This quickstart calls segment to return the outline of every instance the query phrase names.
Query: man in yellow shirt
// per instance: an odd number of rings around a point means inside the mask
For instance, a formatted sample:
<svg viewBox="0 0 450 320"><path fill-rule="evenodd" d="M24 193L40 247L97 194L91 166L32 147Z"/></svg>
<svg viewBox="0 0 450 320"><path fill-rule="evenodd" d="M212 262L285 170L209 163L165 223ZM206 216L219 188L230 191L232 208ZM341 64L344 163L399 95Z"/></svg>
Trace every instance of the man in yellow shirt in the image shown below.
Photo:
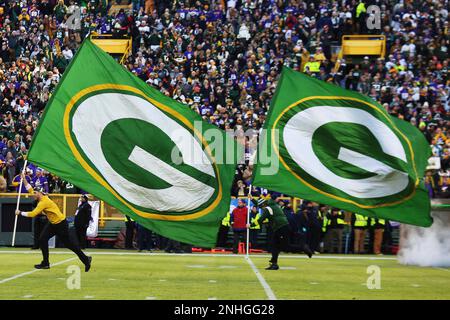
<svg viewBox="0 0 450 320"><path fill-rule="evenodd" d="M50 269L48 243L49 239L56 234L66 247L74 252L85 266L85 271L88 272L91 266L92 257L89 257L84 254L77 244L72 243L69 238L68 224L64 214L60 211L58 207L47 195L43 188L37 188L34 190L25 178L24 174L22 174L22 179L26 189L29 193L33 194L38 203L35 209L29 212L21 212L20 210L16 210L16 215L20 215L31 218L39 214L43 214L47 216L48 222L43 229L39 238L39 242L43 257L43 261L39 264L35 265L35 269Z"/></svg>

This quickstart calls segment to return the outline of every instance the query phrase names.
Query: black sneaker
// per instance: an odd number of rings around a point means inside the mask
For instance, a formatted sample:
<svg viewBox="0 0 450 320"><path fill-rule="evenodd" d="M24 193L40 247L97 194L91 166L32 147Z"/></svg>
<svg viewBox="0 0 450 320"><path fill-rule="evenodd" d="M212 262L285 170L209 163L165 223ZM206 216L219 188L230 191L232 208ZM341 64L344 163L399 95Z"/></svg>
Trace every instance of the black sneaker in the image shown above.
<svg viewBox="0 0 450 320"><path fill-rule="evenodd" d="M310 249L308 245L305 245L303 249L304 253L310 258L312 258L313 253L314 254L312 250Z"/></svg>
<svg viewBox="0 0 450 320"><path fill-rule="evenodd" d="M279 268L280 267L276 264L272 263L270 266L265 269L266 270L278 270Z"/></svg>
<svg viewBox="0 0 450 320"><path fill-rule="evenodd" d="M92 257L88 256L88 262L89 263L85 264L85 272L88 272L89 271L91 267Z"/></svg>
<svg viewBox="0 0 450 320"><path fill-rule="evenodd" d="M41 263L34 266L37 269L50 269L50 265L47 263L45 263L41 262Z"/></svg>

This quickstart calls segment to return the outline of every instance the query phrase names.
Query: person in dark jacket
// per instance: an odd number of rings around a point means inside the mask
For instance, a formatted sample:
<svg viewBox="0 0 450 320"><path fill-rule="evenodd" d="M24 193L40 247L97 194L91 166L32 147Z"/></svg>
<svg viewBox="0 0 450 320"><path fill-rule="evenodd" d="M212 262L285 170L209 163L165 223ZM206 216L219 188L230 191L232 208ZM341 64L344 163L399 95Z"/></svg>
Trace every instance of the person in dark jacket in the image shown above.
<svg viewBox="0 0 450 320"><path fill-rule="evenodd" d="M290 231L290 240L289 244L290 246L294 246L300 242L299 228L296 219L296 215L294 214L292 209L287 204L284 200L280 199L279 198L278 203L280 207L283 211L289 223Z"/></svg>
<svg viewBox="0 0 450 320"><path fill-rule="evenodd" d="M305 200L302 205L296 216L297 223L299 232L301 236L301 240L307 244L311 250L317 253L320 251L319 245L320 243L321 230L322 226L318 213L318 205L313 202Z"/></svg>
<svg viewBox="0 0 450 320"><path fill-rule="evenodd" d="M88 194L83 194L80 198L80 204L77 210L75 217L74 224L78 241L80 246L82 249L86 248L86 240L87 236L86 235L87 229L92 218L91 213L92 215L92 210L91 206L88 201Z"/></svg>
<svg viewBox="0 0 450 320"><path fill-rule="evenodd" d="M126 216L125 215L126 220L125 224L126 228L125 237L125 249L132 249L134 248L135 228L135 223L130 217Z"/></svg>
<svg viewBox="0 0 450 320"><path fill-rule="evenodd" d="M152 234L151 230L138 223L136 223L137 235L137 241L138 251L141 252L144 250L150 251L151 252L153 248Z"/></svg>
<svg viewBox="0 0 450 320"><path fill-rule="evenodd" d="M320 244L322 231L323 221L319 213L319 207L317 203L311 202L308 212L309 222L309 228L307 238L307 243L311 250L316 254L320 252Z"/></svg>

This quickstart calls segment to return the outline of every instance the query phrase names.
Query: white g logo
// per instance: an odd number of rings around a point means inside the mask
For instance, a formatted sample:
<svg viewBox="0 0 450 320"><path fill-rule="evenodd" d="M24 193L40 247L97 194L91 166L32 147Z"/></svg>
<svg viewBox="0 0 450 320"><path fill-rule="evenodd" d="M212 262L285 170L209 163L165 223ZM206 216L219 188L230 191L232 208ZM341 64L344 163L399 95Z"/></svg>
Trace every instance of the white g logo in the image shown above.
<svg viewBox="0 0 450 320"><path fill-rule="evenodd" d="M170 188L158 189L147 188L132 182L125 178L113 168L106 158L102 149L102 135L106 127L114 121L124 119L134 119L144 121L157 127L161 130L170 134L176 131L177 139L173 141L181 153L183 162L215 179L216 175L212 163L205 154L200 144L189 131L148 101L135 95L119 93L99 93L88 98L79 104L72 117L72 131L83 152L103 176L110 186L119 194L133 204L150 210L174 212L181 212L197 209L207 203L215 192L214 188L177 169L136 145L127 159L138 166L170 184ZM125 132L117 132L118 136ZM128 142L133 145L133 140ZM148 140L153 138L149 135Z"/></svg>
<svg viewBox="0 0 450 320"><path fill-rule="evenodd" d="M284 128L283 138L287 151L295 162L310 175L322 182L341 190L350 195L359 198L377 198L392 195L403 191L409 184L408 174L390 167L377 159L372 158L344 147L340 148L338 159L376 174L372 177L361 179L351 179L340 177L327 168L316 155L312 147L313 135L318 128L330 122L353 123L365 126L377 139L385 153L407 162L405 151L399 139L388 126L366 111L354 108L326 106L315 106L299 112L289 119Z"/></svg>

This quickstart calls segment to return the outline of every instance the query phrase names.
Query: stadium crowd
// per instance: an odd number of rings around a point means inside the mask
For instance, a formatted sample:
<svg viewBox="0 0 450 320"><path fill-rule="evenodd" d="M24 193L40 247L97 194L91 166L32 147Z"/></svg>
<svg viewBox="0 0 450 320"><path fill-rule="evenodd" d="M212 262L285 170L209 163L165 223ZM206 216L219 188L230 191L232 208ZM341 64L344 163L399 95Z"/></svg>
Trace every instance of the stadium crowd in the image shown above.
<svg viewBox="0 0 450 320"><path fill-rule="evenodd" d="M0 107L1 121L0 162L8 191L15 191L13 181L20 169L43 110L51 94L84 37L91 32L130 35L133 39L133 53L126 62L127 68L150 85L196 110L205 120L222 128L257 134L263 123L283 64L312 76L365 94L380 102L392 115L400 117L418 127L433 147L433 153L440 158L441 169L427 172L426 183L431 196L448 196L450 158L449 105L449 64L448 1L365 1L365 7L375 3L381 8L382 30L366 30L363 11L358 1L190 1L132 1L134 13L121 11L112 16L107 14L111 2L95 0L87 1L22 0L18 1L0 1ZM336 65L332 55L333 45L339 45L342 35L370 32L385 34L387 41L387 57L376 60L365 59L361 64L347 65L344 59ZM233 190L234 196L246 194L251 177L251 167L248 162L239 166ZM65 191L64 183L48 173L43 172L50 183L50 191ZM247 137L246 148L248 161L255 150L255 140ZM70 16L81 9L81 21L77 24ZM309 68L312 61L320 63L319 67Z"/></svg>
<svg viewBox="0 0 450 320"><path fill-rule="evenodd" d="M2 174L0 188L15 192L17 185L17 177L47 101L84 38L91 32L132 37L133 49L125 64L130 71L147 83L198 112L205 120L222 128L253 133L245 138L246 162L238 166L232 196L247 195L252 173L252 156L256 150L256 137L263 124L283 65L317 78L367 95L378 101L391 114L411 123L423 132L440 164L440 170L427 170L425 181L431 197L450 197L450 174L449 25L448 0L405 1L375 0L308 1L294 0L165 1L149 0L116 1L132 4L133 12L120 11L112 15L108 14L112 1L98 0L0 0L0 167ZM344 59L336 62L335 47L340 45L342 35L367 33L384 34L387 41L387 56L375 60L368 56L359 64L347 64ZM30 181L45 185L49 192L74 193L79 192L76 187L39 168L29 167ZM365 9L372 4L378 5L381 13L381 30L368 30L365 21L368 16ZM252 193L257 196L269 191L255 188ZM80 9L80 20L72 19Z"/></svg>

